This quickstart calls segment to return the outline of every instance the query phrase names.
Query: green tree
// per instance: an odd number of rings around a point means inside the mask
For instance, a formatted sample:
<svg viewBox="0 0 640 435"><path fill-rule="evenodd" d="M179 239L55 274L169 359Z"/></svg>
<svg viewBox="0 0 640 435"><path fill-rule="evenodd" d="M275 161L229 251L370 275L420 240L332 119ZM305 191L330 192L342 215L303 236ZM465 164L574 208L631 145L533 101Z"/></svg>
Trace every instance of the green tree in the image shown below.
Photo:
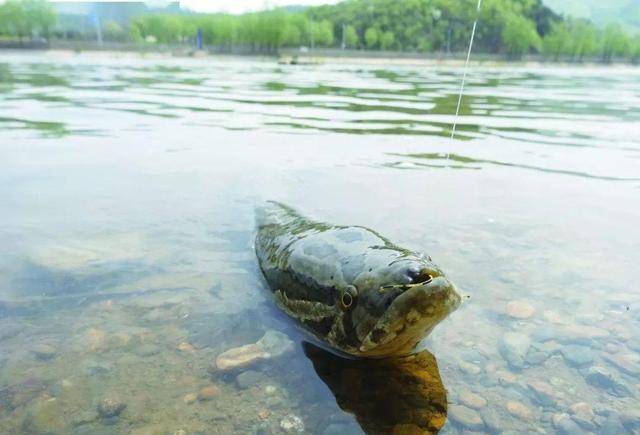
<svg viewBox="0 0 640 435"><path fill-rule="evenodd" d="M359 44L359 38L356 30L354 26L350 25L349 25L345 27L345 43L347 48L357 48Z"/></svg>
<svg viewBox="0 0 640 435"><path fill-rule="evenodd" d="M395 41L395 37L394 33L390 31L386 31L381 34L380 39L380 45L381 49L385 50L389 50L393 48Z"/></svg>
<svg viewBox="0 0 640 435"><path fill-rule="evenodd" d="M126 33L120 24L112 20L108 20L104 22L103 27L103 33L105 40L123 42L126 38Z"/></svg>
<svg viewBox="0 0 640 435"><path fill-rule="evenodd" d="M535 24L530 20L522 16L514 15L509 15L506 20L502 33L502 37L505 49L508 57L514 59L519 59L533 48L539 50L541 46L541 40L535 28Z"/></svg>
<svg viewBox="0 0 640 435"><path fill-rule="evenodd" d="M542 50L546 57L551 58L555 61L559 60L561 56L566 54L569 48L571 35L565 23L561 22L557 22L552 24L550 29L543 39Z"/></svg>
<svg viewBox="0 0 640 435"><path fill-rule="evenodd" d="M334 40L333 27L330 21L324 20L319 23L312 23L312 28L314 41L315 45L327 47L332 45Z"/></svg>
<svg viewBox="0 0 640 435"><path fill-rule="evenodd" d="M630 39L626 33L622 29L619 24L613 23L607 25L603 33L601 45L601 51L602 61L609 64L615 56L623 56L627 54L630 47Z"/></svg>
<svg viewBox="0 0 640 435"><path fill-rule="evenodd" d="M365 32L364 37L366 46L368 49L372 49L376 47L378 45L379 39L379 33L377 29L373 27L369 27Z"/></svg>

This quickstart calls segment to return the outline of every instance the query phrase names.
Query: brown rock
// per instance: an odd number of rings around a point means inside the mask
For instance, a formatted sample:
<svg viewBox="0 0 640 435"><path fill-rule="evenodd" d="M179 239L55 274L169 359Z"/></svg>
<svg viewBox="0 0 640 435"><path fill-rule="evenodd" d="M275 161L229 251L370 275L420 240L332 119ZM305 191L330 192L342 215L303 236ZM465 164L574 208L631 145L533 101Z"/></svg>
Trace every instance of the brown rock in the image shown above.
<svg viewBox="0 0 640 435"><path fill-rule="evenodd" d="M528 385L529 389L533 392L536 398L541 405L547 406L555 404L557 401L556 395L552 386L544 381L535 380L529 382Z"/></svg>
<svg viewBox="0 0 640 435"><path fill-rule="evenodd" d="M183 399L183 402L188 405L194 403L198 398L198 394L192 393L188 393L190 394L185 395Z"/></svg>
<svg viewBox="0 0 640 435"><path fill-rule="evenodd" d="M519 319L526 319L530 317L535 313L535 309L528 301L524 300L515 300L507 303L507 314L511 317Z"/></svg>
<svg viewBox="0 0 640 435"><path fill-rule="evenodd" d="M267 409L263 409L258 412L258 416L260 420L267 420L271 414L270 411L266 410Z"/></svg>
<svg viewBox="0 0 640 435"><path fill-rule="evenodd" d="M194 346L189 343L185 342L182 342L177 346L178 350L182 351L183 352L194 352L195 350Z"/></svg>
<svg viewBox="0 0 640 435"><path fill-rule="evenodd" d="M200 401L206 401L210 400L216 396L219 392L219 390L216 386L210 385L201 388L196 398Z"/></svg>
<svg viewBox="0 0 640 435"><path fill-rule="evenodd" d="M514 400L506 402L506 409L510 414L523 420L531 420L533 417L531 410L519 401L512 401Z"/></svg>
<svg viewBox="0 0 640 435"><path fill-rule="evenodd" d="M505 386L509 386L514 384L518 381L516 375L508 371L502 370L498 372L497 371L498 380L501 385Z"/></svg>
<svg viewBox="0 0 640 435"><path fill-rule="evenodd" d="M215 364L218 370L223 371L249 366L259 360L267 358L269 355L258 345L254 343L231 349L219 355L216 359Z"/></svg>
<svg viewBox="0 0 640 435"><path fill-rule="evenodd" d="M573 404L570 408L571 414L577 416L581 419L587 421L591 421L595 418L595 414L592 408L588 403L584 402L580 402Z"/></svg>

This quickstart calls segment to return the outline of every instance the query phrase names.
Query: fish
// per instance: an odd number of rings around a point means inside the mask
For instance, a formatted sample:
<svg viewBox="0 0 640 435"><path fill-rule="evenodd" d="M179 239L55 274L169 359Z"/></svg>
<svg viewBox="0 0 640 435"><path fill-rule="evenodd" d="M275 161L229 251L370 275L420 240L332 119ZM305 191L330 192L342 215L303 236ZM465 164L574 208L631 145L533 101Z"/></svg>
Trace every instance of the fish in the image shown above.
<svg viewBox="0 0 640 435"><path fill-rule="evenodd" d="M417 345L445 318L460 306L461 297L456 287L429 256L399 247L373 230L360 226L333 225L308 219L286 204L271 201L256 209L256 225L255 250L259 266L278 307L314 338L319 345L342 356L358 358L381 358L415 354Z"/></svg>

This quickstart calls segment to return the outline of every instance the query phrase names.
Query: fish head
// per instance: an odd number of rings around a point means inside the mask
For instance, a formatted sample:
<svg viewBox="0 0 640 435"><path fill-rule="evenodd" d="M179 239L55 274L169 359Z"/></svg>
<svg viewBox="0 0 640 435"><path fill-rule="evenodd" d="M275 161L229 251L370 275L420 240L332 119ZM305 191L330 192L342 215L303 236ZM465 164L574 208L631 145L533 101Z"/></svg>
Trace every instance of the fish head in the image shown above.
<svg viewBox="0 0 640 435"><path fill-rule="evenodd" d="M381 357L412 354L419 342L431 332L435 326L460 305L462 299L455 286L428 257L403 258L378 267L373 267L355 280L354 286L357 290L357 302L352 311L352 322L357 340L356 350L352 354L364 357Z"/></svg>

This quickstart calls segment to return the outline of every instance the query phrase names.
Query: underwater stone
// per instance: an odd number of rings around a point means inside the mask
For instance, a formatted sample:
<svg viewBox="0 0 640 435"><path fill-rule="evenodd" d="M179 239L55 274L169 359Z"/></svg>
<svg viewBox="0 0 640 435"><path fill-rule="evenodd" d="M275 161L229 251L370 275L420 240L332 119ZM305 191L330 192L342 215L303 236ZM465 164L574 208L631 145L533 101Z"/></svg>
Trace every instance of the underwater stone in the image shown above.
<svg viewBox="0 0 640 435"><path fill-rule="evenodd" d="M528 301L524 300L515 300L508 303L506 312L510 317L518 319L526 319L531 317L535 313L535 309Z"/></svg>
<svg viewBox="0 0 640 435"><path fill-rule="evenodd" d="M450 405L448 408L447 416L460 425L468 429L475 430L480 430L484 428L484 423L482 419L478 413L474 410L462 405Z"/></svg>
<svg viewBox="0 0 640 435"><path fill-rule="evenodd" d="M627 374L632 376L636 376L640 375L640 362L638 356L634 354L616 354L612 355L603 355L603 358L614 366L621 371Z"/></svg>
<svg viewBox="0 0 640 435"><path fill-rule="evenodd" d="M304 432L305 428L303 420L299 417L295 415L291 414L282 419L280 423L280 427L287 433L300 433Z"/></svg>
<svg viewBox="0 0 640 435"><path fill-rule="evenodd" d="M53 358L56 353L56 349L52 345L46 344L41 344L34 346L31 350L36 358L42 361L47 361Z"/></svg>
<svg viewBox="0 0 640 435"><path fill-rule="evenodd" d="M262 373L253 370L249 370L239 374L236 378L236 382L237 386L241 389L246 389L258 383L264 377Z"/></svg>
<svg viewBox="0 0 640 435"><path fill-rule="evenodd" d="M553 416L553 422L554 426L558 431L560 433L568 435L572 435L584 433L584 432L571 418L568 414L558 414Z"/></svg>
<svg viewBox="0 0 640 435"><path fill-rule="evenodd" d="M597 387L608 391L617 396L622 397L630 395L630 391L616 375L605 368L598 366L594 366L587 371L585 377L588 383Z"/></svg>
<svg viewBox="0 0 640 435"><path fill-rule="evenodd" d="M530 346L530 340L525 334L511 332L504 335L501 339L499 345L499 349L500 353L510 366L516 369L522 369L524 366L525 357Z"/></svg>
<svg viewBox="0 0 640 435"><path fill-rule="evenodd" d="M544 381L535 380L528 383L529 390L533 392L535 397L540 404L544 406L551 406L555 404L557 400L552 386Z"/></svg>
<svg viewBox="0 0 640 435"><path fill-rule="evenodd" d="M103 419L107 419L119 416L124 409L128 406L115 398L104 398L97 406L97 410L99 414Z"/></svg>
<svg viewBox="0 0 640 435"><path fill-rule="evenodd" d="M289 339L287 335L277 331L268 330L258 342L230 349L224 352L217 357L215 363L216 368L220 371L227 371L249 366L261 360L270 359L291 351L295 348L293 341Z"/></svg>
<svg viewBox="0 0 640 435"><path fill-rule="evenodd" d="M606 420L601 426L599 430L599 435L616 435L623 434L627 432L621 421L620 416L616 413L611 413Z"/></svg>
<svg viewBox="0 0 640 435"><path fill-rule="evenodd" d="M560 351L567 362L571 365L575 367L579 367L587 365L593 363L593 354L590 348L585 346L575 345L568 345L561 348Z"/></svg>
<svg viewBox="0 0 640 435"><path fill-rule="evenodd" d="M507 402L505 407L510 414L523 420L531 420L533 417L531 410L522 403L514 400L511 400Z"/></svg>
<svg viewBox="0 0 640 435"><path fill-rule="evenodd" d="M484 398L470 391L466 390L460 394L460 402L464 405L470 408L478 410L484 408L488 402Z"/></svg>
<svg viewBox="0 0 640 435"><path fill-rule="evenodd" d="M219 389L215 386L211 385L207 386L205 386L201 388L197 396L198 400L201 401L207 401L213 399L219 393Z"/></svg>

